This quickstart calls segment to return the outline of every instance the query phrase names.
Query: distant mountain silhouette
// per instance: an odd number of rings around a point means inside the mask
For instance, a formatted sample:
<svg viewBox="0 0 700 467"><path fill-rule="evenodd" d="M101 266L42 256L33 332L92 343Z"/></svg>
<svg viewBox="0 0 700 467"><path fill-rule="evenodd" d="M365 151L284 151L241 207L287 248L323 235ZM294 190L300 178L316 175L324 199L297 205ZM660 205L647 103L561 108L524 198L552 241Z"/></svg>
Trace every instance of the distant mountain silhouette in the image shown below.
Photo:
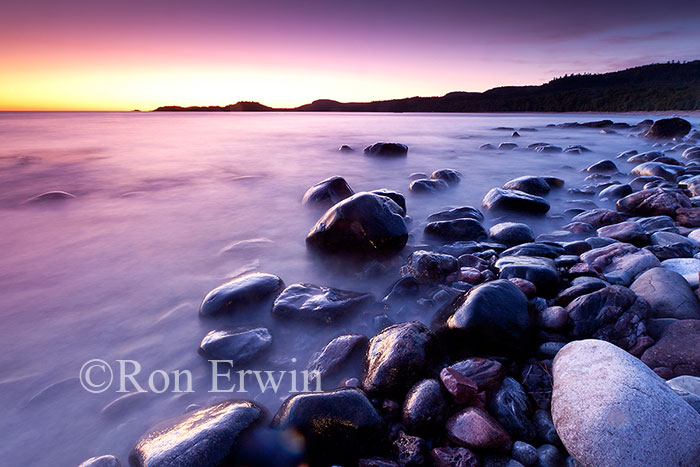
<svg viewBox="0 0 700 467"><path fill-rule="evenodd" d="M381 101L344 103L332 100L323 99L292 109L276 109L254 102L241 102L223 107L160 107L155 111L303 111L326 112L556 112L587 111L599 112L632 111L693 110L700 110L700 60L683 63L674 62L647 65L614 72L599 74L577 74L556 78L541 86L511 86L494 88L483 92L452 92L440 97L414 97Z"/></svg>
<svg viewBox="0 0 700 467"><path fill-rule="evenodd" d="M188 107L172 106L165 106L155 109L155 111L201 111L220 112L243 111L247 112L256 111L274 111L275 109L256 102L248 101L240 101L235 104L231 104L226 106L192 106Z"/></svg>

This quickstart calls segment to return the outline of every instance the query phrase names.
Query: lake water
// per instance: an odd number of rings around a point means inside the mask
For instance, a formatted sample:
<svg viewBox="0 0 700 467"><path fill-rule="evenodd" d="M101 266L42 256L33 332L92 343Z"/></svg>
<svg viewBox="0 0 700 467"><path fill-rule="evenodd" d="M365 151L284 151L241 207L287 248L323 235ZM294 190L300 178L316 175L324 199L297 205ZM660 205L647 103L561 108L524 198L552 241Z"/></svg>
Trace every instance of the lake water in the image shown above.
<svg viewBox="0 0 700 467"><path fill-rule="evenodd" d="M301 205L300 199L309 186L332 175L342 175L356 192L384 188L405 193L411 222L409 245L421 244L426 215L449 206L480 205L484 193L516 176L548 174L563 178L570 188L584 185L581 168L629 149L649 150L652 144L625 131L605 135L594 129L545 128L545 124L606 119L633 124L655 116L571 114L444 115L440 114L146 113L0 113L0 399L4 408L0 424L0 458L3 465L72 466L94 455L115 454L124 464L135 441L154 424L183 413L190 404L208 404L225 396L208 393L212 371L197 349L206 332L229 325L268 326L275 342L270 353L245 368L303 370L310 356L337 335L351 331L373 335L371 316L363 315L335 325L323 327L274 321L268 310L252 309L244 316L211 321L198 318L199 303L208 291L229 279L251 270L277 274L288 284L306 282L383 295L409 250L397 258L383 274L362 274L359 267L308 255L303 238L324 210ZM117 360L137 360L143 367L139 382L153 370L190 370L194 376L194 393L137 394L117 401L116 387L99 394L88 393L77 379L83 363L96 357L114 365ZM409 194L410 174L454 167L465 175L460 185L437 195ZM563 146L582 144L593 151L581 154L542 154L529 151L482 151L480 144L513 141L522 146L541 141ZM361 148L377 141L398 141L410 146L408 158L387 159L363 156ZM49 189L75 193L77 199L39 205L22 202ZM260 401L273 414L288 392L258 394L253 388L244 397ZM553 216L574 205L564 189L548 194ZM561 219L523 220L531 223L536 234L551 231L567 222ZM425 310L415 309L398 316L388 313L393 320L431 319ZM538 128L516 139L498 126ZM347 155L336 150L343 143L359 150ZM246 245L230 246L248 239L266 239ZM486 227L502 220L487 215ZM620 169L628 173L630 165L619 161ZM338 381L325 382L324 389L331 389Z"/></svg>

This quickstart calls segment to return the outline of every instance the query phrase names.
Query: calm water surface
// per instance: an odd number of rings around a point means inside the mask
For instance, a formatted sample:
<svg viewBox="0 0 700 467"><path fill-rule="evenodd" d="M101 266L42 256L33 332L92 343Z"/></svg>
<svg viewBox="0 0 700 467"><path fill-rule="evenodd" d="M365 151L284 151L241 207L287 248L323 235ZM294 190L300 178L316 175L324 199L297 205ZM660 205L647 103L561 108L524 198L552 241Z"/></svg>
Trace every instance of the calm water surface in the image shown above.
<svg viewBox="0 0 700 467"><path fill-rule="evenodd" d="M252 309L244 316L213 321L198 319L198 307L207 291L233 277L252 270L279 274L287 284L306 282L374 293L378 298L397 277L398 266L408 253L401 255L385 274L364 276L355 266L323 261L307 253L303 238L324 210L300 205L300 200L307 187L329 176L343 175L355 191L386 188L406 193L412 231L409 245L421 244L424 221L429 213L449 206L478 205L487 190L517 176L548 174L564 178L570 188L584 185L581 168L629 149L648 150L651 144L626 132L603 136L598 130L545 128L546 124L607 118L632 124L648 116L572 114L500 115L328 114L0 113L0 399L4 408L0 423L0 464L73 466L94 455L115 454L125 463L132 444L152 425L183 413L190 404L208 404L224 396L207 393L212 371L196 350L206 332L229 325L269 326L275 342L270 353L246 366L253 369L304 369L309 357L337 335L351 331L372 335L371 316L364 315L327 328L272 320L267 309ZM92 358L139 360L146 375L154 370L188 369L193 373L195 394L139 394L117 401L116 387L101 394L89 394L77 380L82 363ZM465 175L458 187L433 196L408 193L409 174L453 167ZM563 146L581 143L593 151L582 155L477 150L481 144L513 140L522 146L541 141ZM361 147L384 139L410 145L408 158L385 159L362 156ZM49 190L66 190L78 196L75 200L38 206L22 204L26 199ZM287 392L261 394L252 387L245 397L259 401L274 413ZM563 189L549 194L553 215L573 206ZM563 220L527 220L538 234L563 226ZM418 309L399 316L387 312L395 320L420 319L428 323L431 317ZM515 139L497 126L538 128ZM348 144L361 151L351 154L337 153L340 144ZM230 247L247 239L266 239L245 247ZM486 218L487 227L503 219ZM626 172L632 167L620 161L620 169ZM336 380L324 383L325 390L337 384Z"/></svg>

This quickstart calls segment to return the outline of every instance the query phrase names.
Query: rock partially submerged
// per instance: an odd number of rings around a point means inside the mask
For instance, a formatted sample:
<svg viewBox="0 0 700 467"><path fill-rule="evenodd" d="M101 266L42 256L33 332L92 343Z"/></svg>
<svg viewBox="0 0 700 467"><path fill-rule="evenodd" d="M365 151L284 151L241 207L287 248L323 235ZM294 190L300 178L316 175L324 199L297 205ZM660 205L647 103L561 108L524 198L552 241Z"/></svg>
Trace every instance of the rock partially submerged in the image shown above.
<svg viewBox="0 0 700 467"><path fill-rule="evenodd" d="M687 120L676 117L663 119L655 121L645 136L649 138L660 139L670 139L685 136L691 129L691 125Z"/></svg>
<svg viewBox="0 0 700 467"><path fill-rule="evenodd" d="M235 279L216 288L207 294L200 307L200 316L211 316L239 312L247 307L272 299L281 291L284 286L282 279L275 275L264 273L250 273Z"/></svg>
<svg viewBox="0 0 700 467"><path fill-rule="evenodd" d="M544 214L548 212L550 208L549 204L544 198L516 190L510 190L498 188L493 188L484 197L482 203L487 209L497 211L501 210L508 211L516 211L535 214Z"/></svg>
<svg viewBox="0 0 700 467"><path fill-rule="evenodd" d="M302 199L302 204L312 204L333 205L353 195L354 193L343 177L335 176L324 180L316 184L307 190Z"/></svg>
<svg viewBox="0 0 700 467"><path fill-rule="evenodd" d="M379 142L372 145L368 146L364 148L364 154L367 155L390 156L406 156L408 151L408 146L400 143L384 142Z"/></svg>
<svg viewBox="0 0 700 467"><path fill-rule="evenodd" d="M327 323L331 323L340 319L349 313L360 311L365 306L374 301L373 295L366 293L355 292L311 284L293 284L285 289L274 302L272 309L272 313L275 317Z"/></svg>
<svg viewBox="0 0 700 467"><path fill-rule="evenodd" d="M272 337L266 328L257 328L255 329L236 331L211 331L205 336L200 345L200 350L208 356L217 360L230 360L234 366L253 359L266 350L272 345Z"/></svg>

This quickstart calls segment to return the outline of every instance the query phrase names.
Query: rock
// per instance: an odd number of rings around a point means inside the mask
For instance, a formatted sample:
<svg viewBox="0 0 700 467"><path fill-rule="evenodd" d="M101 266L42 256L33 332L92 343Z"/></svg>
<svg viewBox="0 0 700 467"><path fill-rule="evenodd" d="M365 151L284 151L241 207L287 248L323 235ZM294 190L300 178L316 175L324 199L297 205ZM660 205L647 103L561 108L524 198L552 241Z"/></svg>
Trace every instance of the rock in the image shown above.
<svg viewBox="0 0 700 467"><path fill-rule="evenodd" d="M650 318L700 319L700 303L686 280L679 274L663 267L657 267L649 270L640 275L630 287L633 292L647 301L651 308Z"/></svg>
<svg viewBox="0 0 700 467"><path fill-rule="evenodd" d="M674 117L672 118L662 119L655 121L645 136L649 138L662 139L668 139L682 137L686 135L691 130L691 126L689 122L681 118Z"/></svg>
<svg viewBox="0 0 700 467"><path fill-rule="evenodd" d="M406 264L402 270L403 277L412 277L420 284L435 284L443 282L448 275L458 270L459 266L458 260L453 256L421 250L412 253L407 260Z"/></svg>
<svg viewBox="0 0 700 467"><path fill-rule="evenodd" d="M535 152L542 153L558 153L562 152L562 148L558 146L552 145L541 145L534 148Z"/></svg>
<svg viewBox="0 0 700 467"><path fill-rule="evenodd" d="M130 466L164 467L174 465L183 466L215 466L224 463L236 463L231 456L232 450L240 436L258 422L263 417L263 409L251 402L238 400L230 400L192 412L163 428L157 429L145 435L137 442L129 457Z"/></svg>
<svg viewBox="0 0 700 467"><path fill-rule="evenodd" d="M220 286L208 293L201 304L199 312L201 316L211 316L228 313L238 312L251 306L268 300L277 295L285 287L283 282L277 275L262 273L253 273L242 276Z"/></svg>
<svg viewBox="0 0 700 467"><path fill-rule="evenodd" d="M617 210L622 212L640 216L653 216L666 215L675 218L677 209L691 206L690 200L684 194L659 188L653 188L634 193L617 201Z"/></svg>
<svg viewBox="0 0 700 467"><path fill-rule="evenodd" d="M538 461L537 459L536 467L559 467L563 465L566 459L566 458L557 448L557 447L550 444L544 444L537 449Z"/></svg>
<svg viewBox="0 0 700 467"><path fill-rule="evenodd" d="M436 221L443 221L464 218L470 218L479 221L483 221L484 217L482 213L476 208L469 206L463 206L431 214L427 219L429 222Z"/></svg>
<svg viewBox="0 0 700 467"><path fill-rule="evenodd" d="M516 148L519 146L515 143L507 142L503 142L498 145L498 149L505 150L511 150Z"/></svg>
<svg viewBox="0 0 700 467"><path fill-rule="evenodd" d="M311 359L308 366L309 374L316 371L323 378L334 373L354 354L361 351L364 352L368 342L367 336L356 334L346 334L337 337L332 340L319 352L314 354Z"/></svg>
<svg viewBox="0 0 700 467"><path fill-rule="evenodd" d="M315 321L330 323L342 318L349 313L358 311L375 300L371 294L347 291L338 289L310 284L293 284L285 289L274 302L272 309L273 317Z"/></svg>
<svg viewBox="0 0 700 467"><path fill-rule="evenodd" d="M351 146L344 144L338 148L338 152L348 153L353 152L354 152L354 150Z"/></svg>
<svg viewBox="0 0 700 467"><path fill-rule="evenodd" d="M488 405L489 411L506 431L510 434L511 438L532 442L535 438L535 429L529 419L533 412L533 410L527 395L520 384L514 379L510 377L506 377L498 391L493 396Z"/></svg>
<svg viewBox="0 0 700 467"><path fill-rule="evenodd" d="M531 176L523 176L506 182L503 187L504 189L521 191L533 195L540 195L549 193L551 187L543 177Z"/></svg>
<svg viewBox="0 0 700 467"><path fill-rule="evenodd" d="M524 294L512 282L505 280L496 280L475 287L458 299L452 306L453 313L446 322L449 328L457 330L474 346L483 349L491 348L495 346L502 351L518 351L524 344L530 324L527 300Z"/></svg>
<svg viewBox="0 0 700 467"><path fill-rule="evenodd" d="M477 220L469 218L459 218L459 219L431 222L427 224L424 231L426 235L445 241L479 241L487 239L487 233L483 226Z"/></svg>
<svg viewBox="0 0 700 467"><path fill-rule="evenodd" d="M431 459L432 457L434 467L479 467L480 463L478 457L473 453L467 449L462 447L438 447L431 450Z"/></svg>
<svg viewBox="0 0 700 467"><path fill-rule="evenodd" d="M504 222L492 226L489 230L489 236L493 241L504 244L508 246L512 246L524 243L534 242L534 235L531 229L527 224L510 222Z"/></svg>
<svg viewBox="0 0 700 467"><path fill-rule="evenodd" d="M534 464L538 458L537 454L537 450L531 445L522 441L516 441L514 442L511 454L514 459L522 464L522 465L527 466Z"/></svg>
<svg viewBox="0 0 700 467"><path fill-rule="evenodd" d="M419 466L424 465L424 453L427 449L425 441L419 437L407 435L406 433L400 432L398 437L393 443L393 450L400 466L405 467Z"/></svg>
<svg viewBox="0 0 700 467"><path fill-rule="evenodd" d="M557 244L551 243L536 242L532 243L521 244L510 248L502 252L501 256L526 256L552 258L553 259L563 254L564 254L564 248Z"/></svg>
<svg viewBox="0 0 700 467"><path fill-rule="evenodd" d="M388 327L371 339L365 357L365 366L362 383L364 390L370 394L381 393L389 393L406 389L421 378L430 359L430 342L433 336L429 329L419 322L405 322Z"/></svg>
<svg viewBox="0 0 700 467"><path fill-rule="evenodd" d="M444 423L447 415L447 404L441 390L440 383L434 379L425 379L417 383L409 390L404 403L402 414L402 420L409 433L426 437L434 437L434 434L438 432Z"/></svg>
<svg viewBox="0 0 700 467"><path fill-rule="evenodd" d="M643 231L649 235L661 231L668 231L676 228L673 220L668 216L656 216L654 217L641 218L634 221L639 224Z"/></svg>
<svg viewBox="0 0 700 467"><path fill-rule="evenodd" d="M49 202L64 201L72 199L77 198L76 196L70 193L63 191L51 191L42 193L29 199L25 201L25 203L34 204L44 203Z"/></svg>
<svg viewBox="0 0 700 467"><path fill-rule="evenodd" d="M491 391L496 389L500 386L501 382L505 376L506 372L505 368L498 361L490 359L478 357L471 357L453 364L449 368L457 371L468 378L476 384L479 392L486 391Z"/></svg>
<svg viewBox="0 0 700 467"><path fill-rule="evenodd" d="M682 375L666 381L667 384L692 407L698 412L700 413L700 377L686 375Z"/></svg>
<svg viewBox="0 0 700 467"><path fill-rule="evenodd" d="M521 211L526 213L543 214L549 211L550 207L548 202L543 198L525 193L525 192L514 190L509 190L498 188L493 188L487 193L482 202L483 205L489 210Z"/></svg>
<svg viewBox="0 0 700 467"><path fill-rule="evenodd" d="M616 200L627 196L632 194L633 190L631 186L627 184L614 184L602 190L599 194L599 199L605 199Z"/></svg>
<svg viewBox="0 0 700 467"><path fill-rule="evenodd" d="M614 285L580 297L570 303L566 308L570 322L570 335L576 339L594 338L608 341L626 350L631 350L648 338L646 331L645 322L650 312L649 304L630 290L624 287Z"/></svg>
<svg viewBox="0 0 700 467"><path fill-rule="evenodd" d="M409 186L409 191L416 193L432 193L444 190L450 186L443 180L425 179L417 179L412 182Z"/></svg>
<svg viewBox="0 0 700 467"><path fill-rule="evenodd" d="M308 234L306 239L307 245L329 252L392 253L403 248L408 238L408 232L399 206L388 197L362 192L354 195L331 207L321 218Z"/></svg>
<svg viewBox="0 0 700 467"><path fill-rule="evenodd" d="M371 458L366 458L358 460L358 467L399 467L399 464L391 460L386 459L378 457L373 457Z"/></svg>
<svg viewBox="0 0 700 467"><path fill-rule="evenodd" d="M532 418L537 434L539 440L546 443L560 445L561 441L558 435L551 415L549 409L551 405L551 396L550 399L550 404L547 408L547 410L543 409L537 410ZM551 365L550 367L550 382L551 380ZM552 390L552 386L550 386L550 391Z"/></svg>
<svg viewBox="0 0 700 467"><path fill-rule="evenodd" d="M535 286L539 294L546 297L555 295L559 289L559 275L553 260L546 258L522 256L503 256L495 263L495 267L499 272L499 277L503 279L520 278L532 282Z"/></svg>
<svg viewBox="0 0 700 467"><path fill-rule="evenodd" d="M682 172L683 168L675 165L671 165L659 162L646 162L634 167L631 172L635 175L640 176L651 176L660 177L667 181L675 182L679 174Z"/></svg>
<svg viewBox="0 0 700 467"><path fill-rule="evenodd" d="M293 429L303 436L306 442L307 452L311 464L353 463L364 454L372 451L372 447L376 444L382 423L382 419L363 392L357 389L341 389L333 391L320 393L316 392L296 394L288 398L282 405L274 417L271 426L281 430Z"/></svg>
<svg viewBox="0 0 700 467"><path fill-rule="evenodd" d="M607 281L614 284L624 285L626 286L632 283L635 278L643 272L647 270L662 265L659 261L652 253L647 250L638 248L632 245L624 243L614 243L607 246L591 250L582 254L580 259L584 262L592 266L597 270L601 271Z"/></svg>
<svg viewBox="0 0 700 467"><path fill-rule="evenodd" d="M641 359L660 376L667 379L682 375L700 376L700 320L691 319L677 321L669 325L659 341L644 352Z"/></svg>
<svg viewBox="0 0 700 467"><path fill-rule="evenodd" d="M441 180L445 182L450 185L454 184L459 183L462 177L461 173L455 170L451 169L441 169L433 172L430 176L431 179Z"/></svg>
<svg viewBox="0 0 700 467"><path fill-rule="evenodd" d="M377 195L386 197L390 199L396 203L405 213L407 210L406 202L405 198L402 194L398 192L385 189L372 190L371 193Z"/></svg>
<svg viewBox="0 0 700 467"><path fill-rule="evenodd" d="M621 242L630 243L638 246L642 246L646 244L648 240L646 233L642 229L636 222L628 221L602 227L597 230L597 235L603 237L612 238Z"/></svg>
<svg viewBox="0 0 700 467"><path fill-rule="evenodd" d="M648 151L641 153L636 153L627 159L627 162L637 164L645 162L650 162L658 157L662 157L663 153L660 151Z"/></svg>
<svg viewBox="0 0 700 467"><path fill-rule="evenodd" d="M607 209L595 209L586 211L573 217L572 222L583 222L591 225L596 228L608 225L620 223L624 220L618 212Z"/></svg>
<svg viewBox="0 0 700 467"><path fill-rule="evenodd" d="M607 282L600 280L588 281L578 284L574 284L570 287L560 292L555 299L554 303L561 307L566 306L577 297L591 293L601 289L609 285Z"/></svg>
<svg viewBox="0 0 700 467"><path fill-rule="evenodd" d="M392 156L406 156L408 151L408 146L398 143L379 142L364 148L364 154L367 155Z"/></svg>
<svg viewBox="0 0 700 467"><path fill-rule="evenodd" d="M540 311L537 316L537 325L545 329L552 331L557 331L563 329L568 322L568 315L562 306L551 306L553 307L548 307ZM597 290L605 286L604 284L601 284ZM591 290L586 293L589 293L596 290ZM559 299L557 296L557 302Z"/></svg>
<svg viewBox="0 0 700 467"><path fill-rule="evenodd" d="M79 465L78 467L121 467L121 464L117 458L111 455L103 455L105 456L93 457L88 459Z"/></svg>
<svg viewBox="0 0 700 467"><path fill-rule="evenodd" d="M679 274L694 288L698 287L700 268L700 259L692 258L680 258L676 259L669 259L662 262L661 266L667 269L675 272Z"/></svg>
<svg viewBox="0 0 700 467"><path fill-rule="evenodd" d="M609 160L601 160L590 166L586 170L587 172L592 173L605 173L618 172L618 169L613 161Z"/></svg>
<svg viewBox="0 0 700 467"><path fill-rule="evenodd" d="M675 213L677 222L681 225L685 227L694 228L700 227L700 208L694 207L688 208L678 208Z"/></svg>
<svg viewBox="0 0 700 467"><path fill-rule="evenodd" d="M218 360L230 360L234 366L253 359L269 348L272 344L272 337L266 328L257 328L243 331L211 331L205 336L200 345L200 349L203 353L212 358Z"/></svg>
<svg viewBox="0 0 700 467"><path fill-rule="evenodd" d="M551 189L557 189L561 188L565 185L565 181L562 179L556 177L550 176L544 176L543 179L547 182Z"/></svg>
<svg viewBox="0 0 700 467"><path fill-rule="evenodd" d="M479 146L480 151L481 150L493 150L497 147L489 143L486 143Z"/></svg>
<svg viewBox="0 0 700 467"><path fill-rule="evenodd" d="M307 190L302 199L302 204L316 204L333 205L353 195L354 192L343 177L335 176L324 180L316 184Z"/></svg>
<svg viewBox="0 0 700 467"><path fill-rule="evenodd" d="M468 404L478 392L478 387L476 383L458 371L449 367L444 367L440 373L440 378L444 386L456 404Z"/></svg>
<svg viewBox="0 0 700 467"><path fill-rule="evenodd" d="M700 416L668 387L664 382L637 359L612 344L595 340L570 342L554 359L554 390L552 404L552 414L556 430L568 452L583 465L652 466L668 465L693 466L700 462Z"/></svg>
<svg viewBox="0 0 700 467"><path fill-rule="evenodd" d="M518 287L528 299L532 299L536 297L537 291L535 284L525 279L515 277L507 279Z"/></svg>
<svg viewBox="0 0 700 467"><path fill-rule="evenodd" d="M510 437L506 431L484 410L478 407L468 407L453 416L447 421L446 428L448 437L453 443L470 448L496 450L505 452L510 450L512 446L512 442Z"/></svg>

